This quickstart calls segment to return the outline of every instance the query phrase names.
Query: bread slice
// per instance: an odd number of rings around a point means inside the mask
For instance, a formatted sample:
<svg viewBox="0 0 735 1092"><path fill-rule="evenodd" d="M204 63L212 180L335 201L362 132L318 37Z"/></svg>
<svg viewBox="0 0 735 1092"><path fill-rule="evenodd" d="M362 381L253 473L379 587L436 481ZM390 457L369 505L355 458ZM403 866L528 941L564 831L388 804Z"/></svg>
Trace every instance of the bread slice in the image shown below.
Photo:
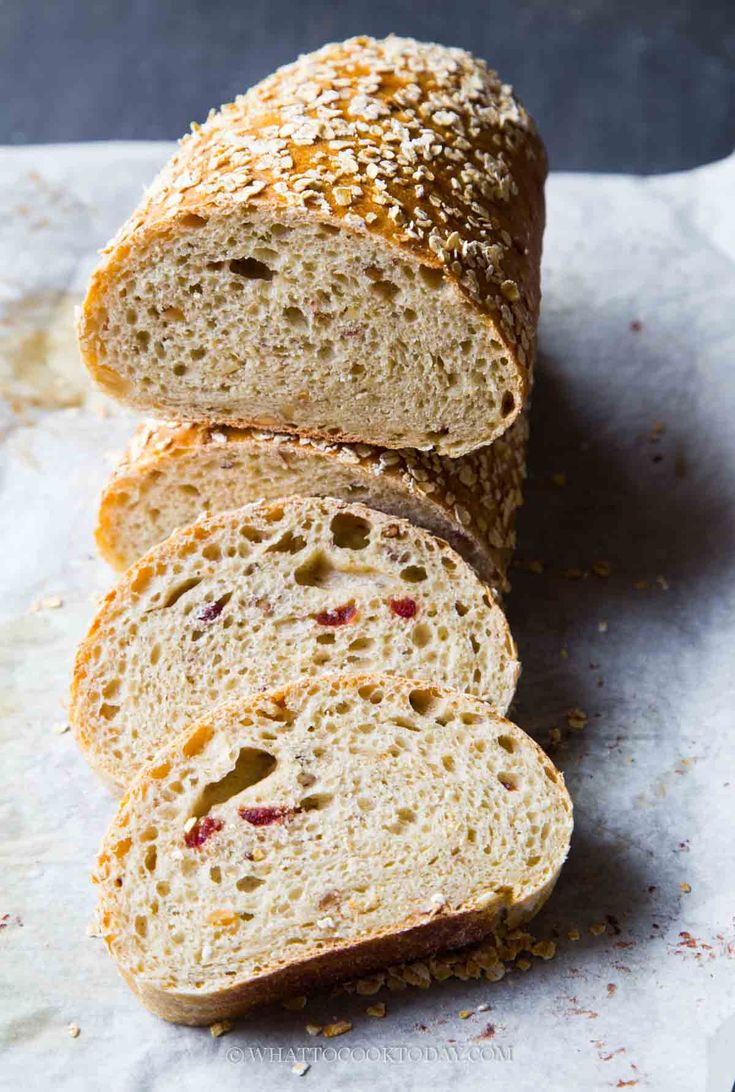
<svg viewBox="0 0 735 1092"><path fill-rule="evenodd" d="M325 47L280 70L211 117L190 134L106 252L90 283L78 328L82 356L99 384L115 397L156 416L253 426L397 448L432 449L454 457L492 441L512 423L526 399L535 349L546 164L544 149L527 114L493 71L464 51L392 37L380 42L364 37Z"/></svg>
<svg viewBox="0 0 735 1092"><path fill-rule="evenodd" d="M105 839L96 870L101 931L122 974L141 1001L160 1017L185 1024L205 1024L322 984L481 939L505 916L514 925L532 916L549 896L569 848L573 809L561 775L534 741L480 700L420 681L378 674L301 680L282 689L221 705L164 747L130 788Z"/></svg>
<svg viewBox="0 0 735 1092"><path fill-rule="evenodd" d="M175 533L134 565L106 598L76 656L70 716L77 738L92 765L116 786L126 786L166 739L215 704L306 675L379 670L428 678L486 698L503 713L512 699L519 668L506 619L489 589L447 544L403 520L332 499L294 497L281 501L257 503L204 520Z"/></svg>
<svg viewBox="0 0 735 1092"><path fill-rule="evenodd" d="M446 539L479 573L490 586L507 591L506 572L515 541L515 510L521 502L527 422L524 415L494 444L455 460L433 454L379 449L366 445L339 445L280 434L203 425L151 423L141 426L101 496L96 537L101 554L116 568L125 569L175 528L192 522L205 512L227 511L260 498L271 499L289 494L322 495L363 502L388 514L404 517Z"/></svg>

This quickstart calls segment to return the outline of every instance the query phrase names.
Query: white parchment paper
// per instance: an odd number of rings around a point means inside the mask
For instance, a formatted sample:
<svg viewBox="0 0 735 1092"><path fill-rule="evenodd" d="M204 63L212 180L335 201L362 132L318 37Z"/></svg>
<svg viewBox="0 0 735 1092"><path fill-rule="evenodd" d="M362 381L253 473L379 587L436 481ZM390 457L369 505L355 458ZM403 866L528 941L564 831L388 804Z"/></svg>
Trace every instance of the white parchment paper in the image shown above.
<svg viewBox="0 0 735 1092"><path fill-rule="evenodd" d="M226 1037L166 1025L144 1012L118 977L100 942L85 935L95 902L88 876L97 844L115 806L76 752L72 737L52 730L63 721L72 654L113 574L94 556L92 533L98 489L132 428L132 417L90 392L75 351L70 319L98 247L107 240L171 150L167 144L100 144L0 151L0 708L2 739L0 814L0 1014L3 1038L0 1079L7 1089L198 1090L311 1088L580 1090L620 1088L727 1092L735 1075L733 755L735 616L735 158L687 174L647 179L559 174L550 180L540 361L533 409L529 480L509 610L525 669L513 715L545 745L560 732L552 753L565 772L576 807L576 830L569 863L534 932L558 940L558 956L497 983L456 982L386 996L389 1016L379 1021L365 1016L366 998L315 996L304 1012L272 1011L243 1021ZM335 1017L353 1020L353 1032L332 1041L311 1039L303 1026ZM576 707L588 717L584 730L569 730L566 713ZM312 1068L301 1078L290 1072L302 1049ZM458 1012L482 1004L491 1008L461 1020Z"/></svg>

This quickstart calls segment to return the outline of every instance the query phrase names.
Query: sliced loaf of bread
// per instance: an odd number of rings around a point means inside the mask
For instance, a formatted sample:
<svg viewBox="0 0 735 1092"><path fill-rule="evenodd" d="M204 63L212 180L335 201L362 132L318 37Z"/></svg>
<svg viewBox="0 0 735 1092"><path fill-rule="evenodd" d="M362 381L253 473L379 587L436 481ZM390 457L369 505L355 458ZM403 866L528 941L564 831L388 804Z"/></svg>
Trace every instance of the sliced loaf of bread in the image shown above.
<svg viewBox="0 0 735 1092"><path fill-rule="evenodd" d="M218 707L166 745L130 788L104 841L96 870L101 932L124 978L144 1004L166 1020L200 1025L240 1014L255 1006L388 964L479 941L504 917L513 925L531 917L549 896L568 851L573 813L562 775L526 734L477 699L420 681L382 675L310 679Z"/></svg>
<svg viewBox="0 0 735 1092"><path fill-rule="evenodd" d="M455 457L492 441L513 422L527 399L535 350L546 165L543 146L527 113L494 71L462 50L393 37L380 41L363 37L325 47L278 71L193 130L106 252L93 275L78 326L82 354L95 379L109 394L157 416L270 428L327 438L438 451Z"/></svg>
<svg viewBox="0 0 735 1092"><path fill-rule="evenodd" d="M348 671L383 671L432 679L487 699L503 713L513 696L519 668L507 622L491 591L447 544L409 522L329 498L290 497L282 501L262 502L208 518L178 531L135 563L107 596L76 656L70 717L77 738L92 765L116 786L126 786L164 741L214 704L303 676Z"/></svg>
<svg viewBox="0 0 735 1092"><path fill-rule="evenodd" d="M515 512L522 499L527 420L524 414L503 436L490 445L456 460L430 453L385 450L366 445L336 444L268 432L201 425L150 423L140 427L101 496L96 537L101 554L115 567L123 570L175 529L193 523L202 514L228 510L262 498L271 499L291 494L326 495L363 503L388 514L404 517L447 540L479 573L486 582L501 591L507 590L506 572L514 544Z"/></svg>

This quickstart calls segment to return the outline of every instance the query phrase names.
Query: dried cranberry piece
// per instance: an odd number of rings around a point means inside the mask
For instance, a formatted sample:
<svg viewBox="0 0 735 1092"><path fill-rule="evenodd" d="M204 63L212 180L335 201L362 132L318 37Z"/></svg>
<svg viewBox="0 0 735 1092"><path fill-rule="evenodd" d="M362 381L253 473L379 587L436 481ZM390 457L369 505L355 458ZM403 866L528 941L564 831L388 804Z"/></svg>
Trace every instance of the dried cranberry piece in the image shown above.
<svg viewBox="0 0 735 1092"><path fill-rule="evenodd" d="M327 610L319 613L315 616L315 620L319 625L336 627L348 624L357 616L357 609L354 603L348 603L331 610Z"/></svg>
<svg viewBox="0 0 735 1092"><path fill-rule="evenodd" d="M190 848L199 848L216 832L223 828L223 820L206 816L196 822L196 824L185 834L185 839L186 845Z"/></svg>
<svg viewBox="0 0 735 1092"><path fill-rule="evenodd" d="M221 600L209 604L202 609L197 616L199 621L206 623L213 621L220 615L224 607L225 603Z"/></svg>
<svg viewBox="0 0 735 1092"><path fill-rule="evenodd" d="M238 812L242 819L255 826L264 826L276 823L288 822L300 809L283 806L263 806L250 808L241 807Z"/></svg>
<svg viewBox="0 0 735 1092"><path fill-rule="evenodd" d="M416 602L413 598L405 597L407 598L390 599L389 603L390 607L394 614L403 619L411 619L415 617L418 611L418 607Z"/></svg>

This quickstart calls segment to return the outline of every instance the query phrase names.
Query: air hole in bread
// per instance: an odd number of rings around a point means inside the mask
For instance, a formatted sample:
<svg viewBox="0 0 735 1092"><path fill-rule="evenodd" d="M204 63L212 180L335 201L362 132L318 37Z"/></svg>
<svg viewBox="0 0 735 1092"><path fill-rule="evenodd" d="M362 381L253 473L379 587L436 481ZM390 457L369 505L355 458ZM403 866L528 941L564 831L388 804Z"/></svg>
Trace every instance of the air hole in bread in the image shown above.
<svg viewBox="0 0 735 1092"><path fill-rule="evenodd" d="M389 301L393 300L400 290L399 286L388 280L377 280L370 284L370 290L383 299Z"/></svg>
<svg viewBox="0 0 735 1092"><path fill-rule="evenodd" d="M469 610L468 606L461 602L455 602L455 609L458 616L463 617L467 614Z"/></svg>
<svg viewBox="0 0 735 1092"><path fill-rule="evenodd" d="M515 407L515 400L514 395L510 392L505 392L502 398L501 405L501 414L504 418L509 416L513 411Z"/></svg>
<svg viewBox="0 0 735 1092"><path fill-rule="evenodd" d="M308 324L306 317L302 311L297 306L290 306L284 309L284 318L289 325L295 328L306 328Z"/></svg>
<svg viewBox="0 0 735 1092"><path fill-rule="evenodd" d="M515 741L512 736L506 735L502 735L496 738L500 747L510 754L514 753L516 748Z"/></svg>
<svg viewBox="0 0 735 1092"><path fill-rule="evenodd" d="M292 531L288 531L275 542L267 547L266 552L275 552L295 554L301 551L306 546L306 539L300 535L295 535Z"/></svg>
<svg viewBox="0 0 735 1092"><path fill-rule="evenodd" d="M209 874L210 874L210 878L213 882L218 884L221 883L222 877L221 868L216 865L210 867Z"/></svg>
<svg viewBox="0 0 735 1092"><path fill-rule="evenodd" d="M112 704L105 703L100 706L99 713L106 720L110 721L114 719L119 712L120 707Z"/></svg>
<svg viewBox="0 0 735 1092"><path fill-rule="evenodd" d="M516 791L518 788L519 780L516 774L508 772L502 772L497 775L499 783L508 791Z"/></svg>
<svg viewBox="0 0 735 1092"><path fill-rule="evenodd" d="M298 568L294 572L294 578L297 584L302 586L319 587L325 587L335 570L332 563L323 551L317 550Z"/></svg>
<svg viewBox="0 0 735 1092"><path fill-rule="evenodd" d="M263 541L263 534L256 528L247 524L241 524L239 530L240 535L250 541L255 543L259 543Z"/></svg>
<svg viewBox="0 0 735 1092"><path fill-rule="evenodd" d="M195 229L206 225L208 221L203 217L193 213L187 213L178 219L177 224L178 226L191 229Z"/></svg>
<svg viewBox="0 0 735 1092"><path fill-rule="evenodd" d="M403 569L400 574L401 578L405 581L411 583L416 583L421 582L427 579L427 573L425 567L418 565L411 565Z"/></svg>
<svg viewBox="0 0 735 1092"><path fill-rule="evenodd" d="M190 578L171 589L164 600L160 608L154 609L166 609L171 607L177 603L182 597L195 588L201 583L201 578Z"/></svg>
<svg viewBox="0 0 735 1092"><path fill-rule="evenodd" d="M426 623L418 623L412 630L411 638L414 645L419 648L425 647L431 642L432 631L430 626Z"/></svg>
<svg viewBox="0 0 735 1092"><path fill-rule="evenodd" d="M252 257L241 259L232 259L229 263L229 268L231 272L246 279L255 280L271 281L275 273L264 263Z"/></svg>
<svg viewBox="0 0 735 1092"><path fill-rule="evenodd" d="M139 594L143 592L149 585L153 576L153 572L152 568L148 566L141 567L131 580L130 585L131 592Z"/></svg>
<svg viewBox="0 0 735 1092"><path fill-rule="evenodd" d="M301 807L302 811L309 811L322 810L330 804L333 798L332 794L326 793L318 793L304 797L301 801Z"/></svg>
<svg viewBox="0 0 735 1092"><path fill-rule="evenodd" d="M340 548L356 550L362 550L368 546L372 528L368 520L349 512L340 512L333 517L330 527L334 544Z"/></svg>
<svg viewBox="0 0 735 1092"><path fill-rule="evenodd" d="M147 870L151 873L155 871L157 860L157 850L155 845L151 845L146 851L144 857L144 864Z"/></svg>
<svg viewBox="0 0 735 1092"><path fill-rule="evenodd" d="M436 693L428 689L416 688L409 692L409 702L414 711L421 715L427 715L435 711L438 705Z"/></svg>
<svg viewBox="0 0 735 1092"><path fill-rule="evenodd" d="M443 284L444 276L442 268L436 268L420 264L418 272L422 280L427 287L434 289L440 288Z"/></svg>
<svg viewBox="0 0 735 1092"><path fill-rule="evenodd" d="M266 882L262 879L254 875L248 875L239 879L236 883L237 890L247 893L251 892L262 886Z"/></svg>
<svg viewBox="0 0 735 1092"><path fill-rule="evenodd" d="M272 754L259 748L245 747L240 750L234 766L225 776L218 781L206 785L200 794L190 814L196 818L204 817L215 805L223 803L263 780L271 774L277 765L277 760Z"/></svg>

